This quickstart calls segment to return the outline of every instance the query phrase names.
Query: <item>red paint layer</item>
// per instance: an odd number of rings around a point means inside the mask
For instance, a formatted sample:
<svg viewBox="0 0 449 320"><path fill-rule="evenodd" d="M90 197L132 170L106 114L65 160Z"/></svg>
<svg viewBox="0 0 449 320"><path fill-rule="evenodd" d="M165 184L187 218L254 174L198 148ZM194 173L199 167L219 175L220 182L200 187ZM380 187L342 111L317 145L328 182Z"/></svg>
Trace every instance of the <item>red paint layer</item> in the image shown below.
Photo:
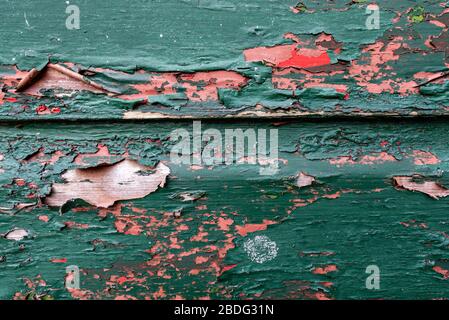
<svg viewBox="0 0 449 320"><path fill-rule="evenodd" d="M280 45L282 46L268 47L260 47L244 50L244 56L246 61L260 61L267 62L275 66L283 68L287 67L306 68L326 65L331 63L330 57L325 50L301 48L297 49L296 45Z"/></svg>

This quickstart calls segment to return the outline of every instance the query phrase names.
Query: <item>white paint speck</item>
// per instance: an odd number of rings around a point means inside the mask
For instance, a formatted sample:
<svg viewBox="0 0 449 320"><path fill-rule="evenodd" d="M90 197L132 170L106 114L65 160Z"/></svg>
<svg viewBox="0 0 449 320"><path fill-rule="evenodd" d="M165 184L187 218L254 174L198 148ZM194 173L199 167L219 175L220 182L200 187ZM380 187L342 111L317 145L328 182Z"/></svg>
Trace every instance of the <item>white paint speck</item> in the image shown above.
<svg viewBox="0 0 449 320"><path fill-rule="evenodd" d="M5 238L9 240L19 241L29 236L28 230L16 228L8 232L4 235Z"/></svg>

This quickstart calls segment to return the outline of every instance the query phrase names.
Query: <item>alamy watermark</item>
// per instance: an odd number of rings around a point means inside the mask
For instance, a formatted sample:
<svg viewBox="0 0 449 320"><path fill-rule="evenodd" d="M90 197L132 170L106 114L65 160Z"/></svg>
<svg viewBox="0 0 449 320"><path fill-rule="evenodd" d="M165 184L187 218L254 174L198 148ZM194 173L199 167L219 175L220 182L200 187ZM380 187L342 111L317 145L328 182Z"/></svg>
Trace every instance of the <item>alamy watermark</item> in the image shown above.
<svg viewBox="0 0 449 320"><path fill-rule="evenodd" d="M79 30L80 28L80 10L78 6L76 5L70 5L69 0L65 3L67 4L66 11L65 11L68 16L65 23L68 30Z"/></svg>
<svg viewBox="0 0 449 320"><path fill-rule="evenodd" d="M250 239L245 242L243 247L251 261L260 264L271 261L271 260L275 259L278 253L278 247L275 241L273 241L268 237L264 235L260 235Z"/></svg>
<svg viewBox="0 0 449 320"><path fill-rule="evenodd" d="M378 5L376 4L370 4L366 7L366 11L365 11L368 16L365 23L367 29L370 30L376 30L380 29L380 9Z"/></svg>
<svg viewBox="0 0 449 320"><path fill-rule="evenodd" d="M279 169L278 146L278 129L256 129L249 128L245 130L240 128L236 129L225 129L224 132L217 129L212 128L202 131L201 121L193 121L192 135L187 129L177 129L171 132L170 140L176 144L171 148L170 157L171 162L175 164L206 166L219 165L246 164L260 165L259 173L262 175L273 175L277 173Z"/></svg>
<svg viewBox="0 0 449 320"><path fill-rule="evenodd" d="M80 272L79 267L75 265L71 265L66 267L66 271L65 284L66 289L80 289Z"/></svg>
<svg viewBox="0 0 449 320"><path fill-rule="evenodd" d="M365 284L366 288L369 290L379 290L380 288L380 268L376 265L370 265L366 268L365 273L370 274L366 279Z"/></svg>

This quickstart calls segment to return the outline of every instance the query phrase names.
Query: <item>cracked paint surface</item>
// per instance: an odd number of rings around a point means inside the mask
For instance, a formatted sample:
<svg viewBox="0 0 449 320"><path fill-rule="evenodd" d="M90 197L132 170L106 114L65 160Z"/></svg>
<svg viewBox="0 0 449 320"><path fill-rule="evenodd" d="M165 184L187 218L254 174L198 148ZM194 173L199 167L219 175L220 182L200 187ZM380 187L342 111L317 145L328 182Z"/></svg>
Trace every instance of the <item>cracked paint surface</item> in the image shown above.
<svg viewBox="0 0 449 320"><path fill-rule="evenodd" d="M237 161L227 166L219 164L195 169L170 162L170 132L177 126L192 131L192 123L154 122L149 125L122 122L96 125L66 123L4 124L0 129L3 140L0 144L1 168L0 249L1 297L7 299L250 299L273 298L304 299L379 298L446 298L449 294L446 284L448 265L447 238L447 203L444 197L436 199L423 192L448 190L447 145L440 137L449 134L449 126L443 122L408 122L313 122L257 123L259 129L279 128L280 170L275 176L259 176L259 166ZM71 170L92 170L124 161L133 161L152 168L162 164L171 169L164 187L137 199L121 200L106 208L97 207L79 199L67 203L60 207L49 207L44 202L52 193L52 186L64 183L63 174ZM375 263L381 270L381 291L365 290L365 267ZM81 289L65 289L65 266L78 265L81 273ZM250 122L231 123L203 122L204 129L213 128L220 130L252 127ZM399 177L409 177L401 189L393 180ZM440 189L425 187L425 181Z"/></svg>
<svg viewBox="0 0 449 320"><path fill-rule="evenodd" d="M250 117L289 117L293 116L318 117L337 115L348 116L406 116L446 114L449 106L448 53L449 6L443 1L377 1L380 11L380 28L369 30L365 27L367 1L305 1L297 3L287 1L247 1L201 0L135 2L124 8L118 0L109 1L107 5L81 0L77 3L83 16L82 31L67 30L63 21L64 3L46 0L37 8L33 1L5 2L5 11L12 12L4 17L6 27L0 31L4 48L0 57L0 106L0 120L31 119L121 119ZM17 85L33 67L40 71L48 60L71 71L86 81L69 79L53 70L48 70L24 92L17 92ZM110 17L115 19L117 29L110 28ZM85 82L98 84L98 88L89 87ZM169 27L163 21L174 21Z"/></svg>
<svg viewBox="0 0 449 320"><path fill-rule="evenodd" d="M443 121L423 121L421 116L448 115L449 105L448 51L449 5L442 1L378 1L381 17L379 30L365 28L367 1L156 0L127 2L112 0L102 3L80 0L81 30L66 30L65 1L2 1L0 67L0 298L7 299L428 299L448 298L449 260L447 214L449 125ZM229 165L180 165L170 162L170 133L175 129L192 130L192 123L173 119L203 118L203 129L279 129L279 172L272 176L259 176L259 167L241 158ZM366 266L374 264L381 269L381 291L365 290ZM67 265L80 267L80 289L65 289ZM357 118L380 116L382 121L363 121ZM20 88L19 83L32 76L28 86ZM303 121L280 118L327 118ZM418 117L407 121L390 117ZM244 118L266 119L252 122Z"/></svg>

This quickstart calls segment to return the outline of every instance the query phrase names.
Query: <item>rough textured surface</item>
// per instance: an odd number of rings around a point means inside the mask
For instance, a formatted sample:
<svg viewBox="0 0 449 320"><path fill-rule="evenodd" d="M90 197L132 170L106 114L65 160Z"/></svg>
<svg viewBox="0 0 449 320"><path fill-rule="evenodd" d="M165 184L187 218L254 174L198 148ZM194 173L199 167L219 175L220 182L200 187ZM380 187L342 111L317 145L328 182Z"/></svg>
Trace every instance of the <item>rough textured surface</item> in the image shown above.
<svg viewBox="0 0 449 320"><path fill-rule="evenodd" d="M448 65L448 44L449 6L441 1L378 1L380 12L380 28L369 30L366 26L368 1L316 1L202 0L173 0L135 1L124 6L122 1L112 0L102 4L85 0L76 1L81 13L81 30L68 30L65 26L65 1L45 0L37 4L32 0L18 1L4 1L4 27L0 31L3 49L0 55L0 85L3 89L0 95L0 119L86 119L209 117L311 116L318 117L333 115L351 116L384 115L406 116L447 114L449 104ZM48 60L63 65L110 90L114 95L90 89L83 84L63 80L60 87L55 87L51 76L46 74L24 94L18 94L15 90L19 81L33 68L41 69Z"/></svg>
<svg viewBox="0 0 449 320"><path fill-rule="evenodd" d="M81 29L68 31L65 24L67 2L53 0L2 0L0 39L0 241L0 299L352 299L367 298L418 299L449 298L448 206L449 174L449 124L434 117L449 114L448 44L449 5L442 1L376 1L380 9L380 29L366 29L368 1L202 0L76 1L81 13ZM176 129L192 130L192 118L204 118L203 129L279 129L279 171L273 175L260 175L261 163L250 164L240 159L226 165L179 165L170 161L171 133ZM381 272L380 291L365 288L367 266L376 264ZM72 280L65 267L75 265L81 270L80 289L66 289L65 283ZM133 164L125 173L105 179L124 164Z"/></svg>
<svg viewBox="0 0 449 320"><path fill-rule="evenodd" d="M169 159L170 132L181 123L120 123L87 125L50 123L1 126L0 198L2 205L0 217L0 233L6 234L16 228L14 239L0 238L2 261L0 265L1 282L0 293L1 298L49 297L58 298L152 298L289 298L312 299L359 298L448 298L447 199L436 200L425 194L397 188L392 178L419 176L446 188L449 184L447 143L441 138L449 134L449 125L443 122L390 122L334 122L293 122L274 126L269 123L203 123L204 128L279 128L281 169L275 176L260 176L257 165L241 164L198 167L172 164ZM94 167L101 163L115 163L123 158L135 160L148 167L162 162L171 170L166 186L141 199L122 201L107 209L98 208L81 201L72 202L61 208L49 208L40 201L50 194L52 185L62 182L62 174L70 169ZM81 270L81 289L70 292L63 287L66 265L77 265ZM365 267L375 263L381 270L381 290L371 291L365 288ZM311 184L298 186L298 172L305 172L316 180ZM257 248L268 248L272 255L257 255ZM191 124L184 123L181 127L191 131Z"/></svg>

